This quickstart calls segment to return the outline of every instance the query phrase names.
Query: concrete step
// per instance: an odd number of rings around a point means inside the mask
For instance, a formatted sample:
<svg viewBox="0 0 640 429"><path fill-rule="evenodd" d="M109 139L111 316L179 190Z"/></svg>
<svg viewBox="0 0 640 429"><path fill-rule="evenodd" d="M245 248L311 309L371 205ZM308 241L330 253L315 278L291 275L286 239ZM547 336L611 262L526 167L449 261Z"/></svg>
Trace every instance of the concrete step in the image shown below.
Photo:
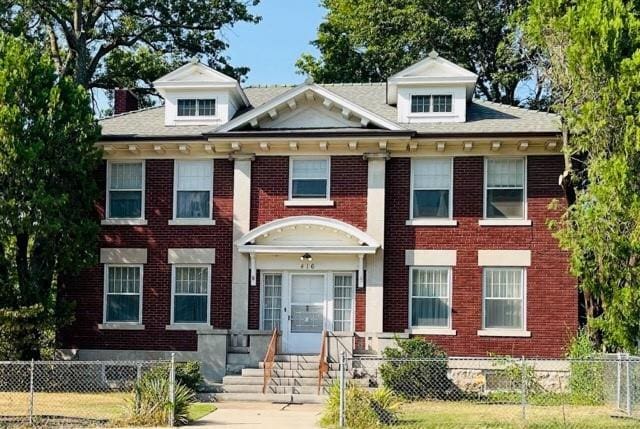
<svg viewBox="0 0 640 429"><path fill-rule="evenodd" d="M214 397L215 401L253 401L257 402L288 403L292 403L296 404L307 403L322 404L326 401L327 395L319 395L315 394L280 394L268 393L264 394L260 393L216 393Z"/></svg>
<svg viewBox="0 0 640 429"><path fill-rule="evenodd" d="M292 377L294 378L301 377L318 378L318 369L312 370L272 369L271 373L273 377L285 377L287 378ZM250 376L255 377L260 376L264 376L264 369L257 368L243 368L241 375L244 376ZM329 378L336 379L339 377L339 371L329 371L325 376L325 378Z"/></svg>
<svg viewBox="0 0 640 429"><path fill-rule="evenodd" d="M284 361L286 362L278 361L274 361L273 364L273 369L294 370L318 370L319 366L319 362L294 362ZM339 364L335 363L329 363L329 370L337 371L339 368ZM259 362L259 367L260 369L264 368L264 362Z"/></svg>
<svg viewBox="0 0 640 429"><path fill-rule="evenodd" d="M296 377L275 377L270 379L269 385L278 386L317 386L318 381L317 377L302 378ZM238 376L233 375L223 377L223 388L230 385L263 385L264 379L262 376ZM329 386L338 380L325 377L323 380L323 385ZM368 379L357 379L351 381L368 387Z"/></svg>
<svg viewBox="0 0 640 429"><path fill-rule="evenodd" d="M277 362L315 362L315 363L319 362L319 355L317 354L310 355L290 354L277 354L274 360Z"/></svg>
<svg viewBox="0 0 640 429"><path fill-rule="evenodd" d="M316 395L318 391L317 389L317 385L291 386L277 386L269 384L267 387L266 393L297 395L303 394ZM262 394L262 384L251 385L245 384L244 385L224 384L224 393L257 393ZM323 386L322 391L321 389L322 394L327 394L329 386Z"/></svg>

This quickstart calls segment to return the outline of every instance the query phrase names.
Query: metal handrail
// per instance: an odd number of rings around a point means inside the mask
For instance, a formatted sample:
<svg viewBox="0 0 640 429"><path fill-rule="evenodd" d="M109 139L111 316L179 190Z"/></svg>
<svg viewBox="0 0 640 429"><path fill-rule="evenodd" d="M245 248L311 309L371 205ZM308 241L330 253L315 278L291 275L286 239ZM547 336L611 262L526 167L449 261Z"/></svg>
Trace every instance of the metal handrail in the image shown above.
<svg viewBox="0 0 640 429"><path fill-rule="evenodd" d="M320 394L322 386L324 376L328 373L329 369L329 365L327 359L327 330L325 329L322 334L322 340L320 353L319 358L318 388L318 394Z"/></svg>
<svg viewBox="0 0 640 429"><path fill-rule="evenodd" d="M264 376L262 393L265 394L267 386L271 378L275 357L277 354L277 350L278 330L274 328L265 357L263 363Z"/></svg>

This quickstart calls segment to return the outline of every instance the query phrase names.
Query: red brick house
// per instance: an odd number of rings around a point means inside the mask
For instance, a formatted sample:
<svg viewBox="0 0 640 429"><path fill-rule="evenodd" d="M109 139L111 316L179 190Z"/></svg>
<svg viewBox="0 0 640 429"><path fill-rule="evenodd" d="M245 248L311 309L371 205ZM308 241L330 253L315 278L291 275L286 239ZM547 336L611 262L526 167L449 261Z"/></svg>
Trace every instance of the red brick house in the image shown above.
<svg viewBox="0 0 640 429"><path fill-rule="evenodd" d="M567 259L545 224L560 214L547 208L552 199L564 200L557 180L564 168L558 119L555 115L472 99L477 76L434 54L381 83L248 87L199 63L190 63L154 82L165 101L163 106L122 113L102 120L104 164L99 174L105 193L99 204L101 220L100 264L65 285L67 297L78 302L75 323L61 335L66 352L82 359L158 358L174 350L180 358L202 360L208 380L218 380L226 373L257 364L263 356L273 328L280 329L280 351L294 354L319 353L323 329L329 332L329 353L377 353L397 336L421 335L442 346L451 356L485 356L489 353L559 358L578 325L578 302L574 279L569 275ZM130 94L125 94L119 105L131 106Z"/></svg>

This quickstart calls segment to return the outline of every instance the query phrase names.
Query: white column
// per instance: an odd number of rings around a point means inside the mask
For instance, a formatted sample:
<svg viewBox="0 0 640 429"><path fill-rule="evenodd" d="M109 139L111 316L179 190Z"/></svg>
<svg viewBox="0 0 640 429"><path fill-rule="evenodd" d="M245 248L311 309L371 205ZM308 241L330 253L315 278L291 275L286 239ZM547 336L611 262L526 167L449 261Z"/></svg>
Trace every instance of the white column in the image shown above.
<svg viewBox="0 0 640 429"><path fill-rule="evenodd" d="M234 155L233 214L233 242L237 240L250 230L250 205L251 183L251 156ZM234 243L232 258L232 296L231 329L236 330L246 330L248 326L248 302L249 268L249 257L240 253Z"/></svg>
<svg viewBox="0 0 640 429"><path fill-rule="evenodd" d="M367 255L366 288L366 333L383 333L383 284L384 262L384 238L385 216L385 180L386 154L368 155L368 182L367 205L367 232L382 245L375 255Z"/></svg>

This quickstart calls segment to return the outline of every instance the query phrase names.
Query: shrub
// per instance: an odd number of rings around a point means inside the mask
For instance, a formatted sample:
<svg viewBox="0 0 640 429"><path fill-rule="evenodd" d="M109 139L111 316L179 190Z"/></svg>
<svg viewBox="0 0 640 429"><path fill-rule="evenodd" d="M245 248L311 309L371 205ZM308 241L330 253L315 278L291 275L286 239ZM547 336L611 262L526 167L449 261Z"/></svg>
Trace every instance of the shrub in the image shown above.
<svg viewBox="0 0 640 429"><path fill-rule="evenodd" d="M401 403L395 395L389 389L380 388L370 392L355 384L347 383L345 394L345 422L347 427L351 429L364 429L381 427L397 422L397 409ZM337 426L339 422L340 388L339 383L334 383L330 389L329 394L321 420L322 426Z"/></svg>
<svg viewBox="0 0 640 429"><path fill-rule="evenodd" d="M153 370L147 373L136 382L134 386L133 398L128 401L124 418L120 423L127 426L164 426L168 424L170 413L172 409L172 405L169 399L169 380L166 372ZM178 381L175 382L174 393L173 414L176 425L189 423L188 414L189 406L195 402L195 395L193 391Z"/></svg>
<svg viewBox="0 0 640 429"><path fill-rule="evenodd" d="M447 376L447 354L436 345L420 338L404 339L396 339L397 348L386 347L382 354L386 360L380 367L380 371L384 385L400 396L406 399L413 399L436 398L443 399L450 396L455 387Z"/></svg>
<svg viewBox="0 0 640 429"><path fill-rule="evenodd" d="M200 371L200 361L188 361L186 362L176 363L175 368L175 377L176 381L194 391L198 391L202 385L203 381L203 378ZM149 374L156 374L160 377L161 373L164 377L168 377L169 369L169 365L161 365L159 366L155 366L146 373Z"/></svg>
<svg viewBox="0 0 640 429"><path fill-rule="evenodd" d="M568 357L571 359L569 384L571 395L571 401L576 404L595 405L603 404L605 400L604 363L596 360L591 360L596 354L593 344L585 331L582 330L571 340L568 351Z"/></svg>

